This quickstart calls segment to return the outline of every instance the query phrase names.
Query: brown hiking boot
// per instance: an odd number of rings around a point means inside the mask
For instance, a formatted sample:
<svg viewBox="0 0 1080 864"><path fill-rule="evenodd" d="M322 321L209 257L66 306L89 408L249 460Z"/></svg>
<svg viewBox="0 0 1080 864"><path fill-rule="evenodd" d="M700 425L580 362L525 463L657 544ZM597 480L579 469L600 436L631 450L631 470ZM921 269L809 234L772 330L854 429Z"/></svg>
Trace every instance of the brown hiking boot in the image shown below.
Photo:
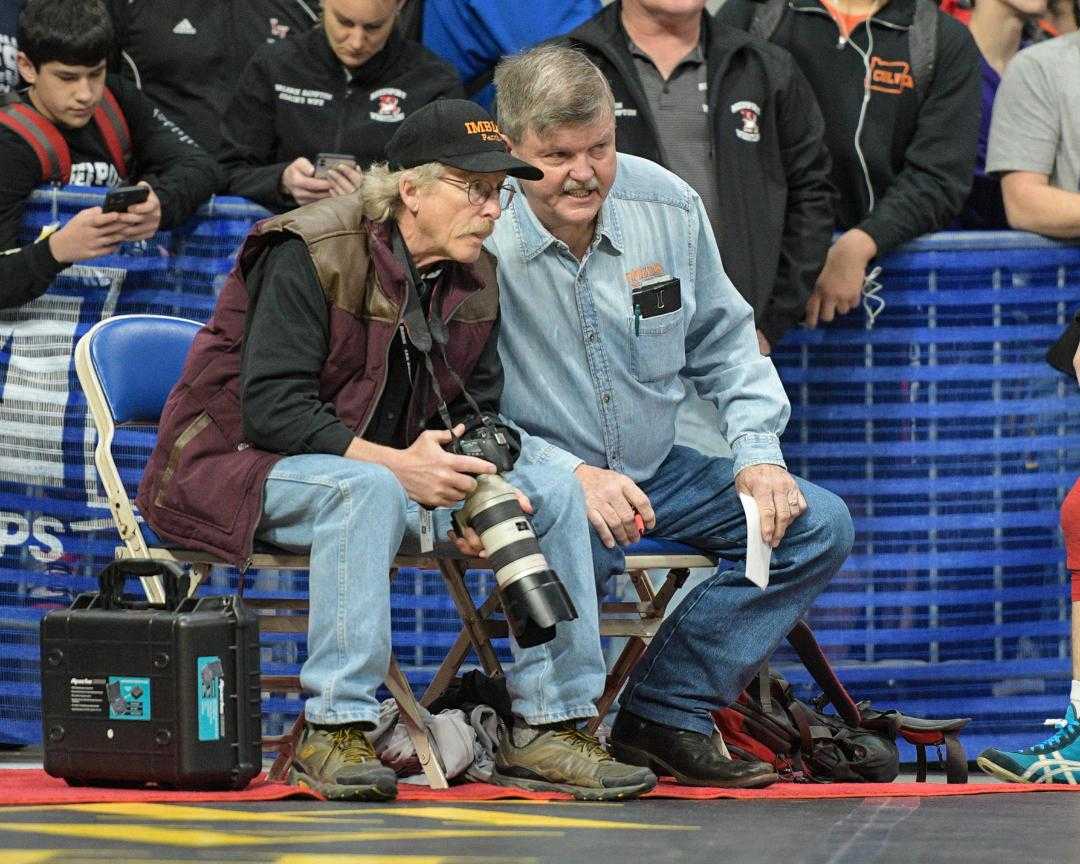
<svg viewBox="0 0 1080 864"><path fill-rule="evenodd" d="M580 800L612 800L634 798L653 788L657 782L656 776L648 769L624 764L615 760L599 743L596 738L577 729L572 721L540 727L530 726L517 719L511 728L500 722L499 744L491 781L495 785L518 787L531 790L567 792Z"/></svg>
<svg viewBox="0 0 1080 864"><path fill-rule="evenodd" d="M289 775L289 784L312 788L330 800L384 801L394 799L397 793L396 774L379 761L372 746L359 724L347 724L339 726L320 726L306 721L294 754Z"/></svg>

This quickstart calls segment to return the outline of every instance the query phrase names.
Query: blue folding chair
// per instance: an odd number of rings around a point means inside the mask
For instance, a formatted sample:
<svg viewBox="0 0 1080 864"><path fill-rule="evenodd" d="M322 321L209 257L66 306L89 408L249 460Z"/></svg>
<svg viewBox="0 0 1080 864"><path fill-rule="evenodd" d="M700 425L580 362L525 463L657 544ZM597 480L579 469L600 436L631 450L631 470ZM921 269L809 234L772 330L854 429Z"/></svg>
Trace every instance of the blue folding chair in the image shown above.
<svg viewBox="0 0 1080 864"><path fill-rule="evenodd" d="M190 567L192 590L208 578L212 566L228 566L225 562L205 552L175 548L164 542L136 513L110 449L118 425L156 426L171 390L179 378L196 333L202 328L198 322L170 316L140 314L116 316L97 323L79 341L74 352L76 369L98 437L95 453L95 467L106 493L110 511L124 546L117 547L116 557L151 559ZM392 654L386 685L399 705L400 713L432 788L447 788L446 777L434 751L415 696ZM308 557L259 546L249 560L250 567L275 570L308 570ZM280 752L270 775L272 779L283 775L302 725L302 714L288 735L263 739L264 747ZM307 615L261 614L260 631L307 633ZM265 613L306 611L306 601L248 598L246 604ZM301 692L297 676L262 676L263 689L272 692ZM144 591L151 602L164 603L164 588L155 576L142 579ZM435 568L439 563L427 558L398 556L391 577L399 566Z"/></svg>

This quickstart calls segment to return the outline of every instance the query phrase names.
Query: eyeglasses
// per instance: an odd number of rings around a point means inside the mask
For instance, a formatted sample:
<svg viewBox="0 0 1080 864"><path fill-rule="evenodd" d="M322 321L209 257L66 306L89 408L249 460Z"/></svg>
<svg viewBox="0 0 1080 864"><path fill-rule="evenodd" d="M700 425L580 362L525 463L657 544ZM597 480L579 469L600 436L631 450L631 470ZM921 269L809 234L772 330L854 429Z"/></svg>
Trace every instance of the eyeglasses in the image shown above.
<svg viewBox="0 0 1080 864"><path fill-rule="evenodd" d="M438 178L443 181L466 191L469 203L475 206L481 206L487 203L493 195L498 195L500 208L504 209L508 207L513 199L516 191L515 187L507 183L496 187L488 181L481 179L476 179L465 181L445 176Z"/></svg>

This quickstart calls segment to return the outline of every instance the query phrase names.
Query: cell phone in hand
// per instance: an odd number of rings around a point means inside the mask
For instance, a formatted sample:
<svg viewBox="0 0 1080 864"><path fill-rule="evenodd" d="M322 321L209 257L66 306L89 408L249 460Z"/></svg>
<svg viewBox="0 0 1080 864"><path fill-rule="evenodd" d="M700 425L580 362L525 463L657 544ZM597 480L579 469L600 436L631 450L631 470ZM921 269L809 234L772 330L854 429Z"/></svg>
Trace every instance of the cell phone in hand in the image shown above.
<svg viewBox="0 0 1080 864"><path fill-rule="evenodd" d="M352 155L338 153L320 152L317 156L314 176L317 178L325 178L330 168L336 167L343 164L353 168L357 168L357 160Z"/></svg>
<svg viewBox="0 0 1080 864"><path fill-rule="evenodd" d="M103 213L119 212L120 213L127 212L128 208L137 204L144 203L148 198L150 190L147 186L126 186L112 189L106 195L102 208Z"/></svg>

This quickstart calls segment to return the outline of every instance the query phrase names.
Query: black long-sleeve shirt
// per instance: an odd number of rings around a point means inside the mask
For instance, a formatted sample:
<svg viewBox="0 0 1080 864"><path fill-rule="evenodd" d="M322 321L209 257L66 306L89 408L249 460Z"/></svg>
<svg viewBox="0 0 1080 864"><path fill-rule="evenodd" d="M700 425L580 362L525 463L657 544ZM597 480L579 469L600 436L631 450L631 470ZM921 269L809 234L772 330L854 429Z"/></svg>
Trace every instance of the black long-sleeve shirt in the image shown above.
<svg viewBox="0 0 1080 864"><path fill-rule="evenodd" d="M400 329L390 348L387 380L382 395L365 430L353 430L337 417L334 407L320 398L319 377L328 357L330 333L329 309L304 241L294 237L276 242L252 267L245 279L251 299L245 328L240 384L245 439L262 450L289 455L309 453L343 454L359 431L365 440L397 448L406 448L404 416L415 387L428 387L422 357ZM499 326L497 321L467 382L469 392L485 414L496 416L503 379L497 348ZM463 394L448 405L453 422L463 422L473 414ZM437 415L427 419L427 428L444 428Z"/></svg>
<svg viewBox="0 0 1080 864"><path fill-rule="evenodd" d="M220 122L244 67L259 47L284 39L297 37L317 24L320 4L317 0L138 0L106 0L114 28L117 54L109 66L132 79L154 103L210 153L215 155L220 145Z"/></svg>
<svg viewBox="0 0 1080 864"><path fill-rule="evenodd" d="M403 39L395 30L384 48L356 70L349 72L331 50L323 27L317 27L308 33L258 50L244 71L222 123L221 161L229 173L229 191L276 210L292 209L297 203L280 188L281 174L292 161L304 156L314 163L319 152L352 154L362 169L385 158L385 147L405 116L440 97L459 97L464 94L454 68L421 46Z"/></svg>
<svg viewBox="0 0 1080 864"><path fill-rule="evenodd" d="M147 181L161 202L161 227L165 230L185 221L214 191L219 182L219 168L213 160L135 88L132 83L110 74L106 82L122 109L131 132L132 156L127 183ZM68 263L55 261L46 240L19 247L17 243L27 198L41 182L41 166L31 146L10 129L0 128L0 247L0 309L20 305L39 297ZM77 129L59 128L70 149L72 161L71 182L78 185L117 186L123 183L94 120Z"/></svg>

